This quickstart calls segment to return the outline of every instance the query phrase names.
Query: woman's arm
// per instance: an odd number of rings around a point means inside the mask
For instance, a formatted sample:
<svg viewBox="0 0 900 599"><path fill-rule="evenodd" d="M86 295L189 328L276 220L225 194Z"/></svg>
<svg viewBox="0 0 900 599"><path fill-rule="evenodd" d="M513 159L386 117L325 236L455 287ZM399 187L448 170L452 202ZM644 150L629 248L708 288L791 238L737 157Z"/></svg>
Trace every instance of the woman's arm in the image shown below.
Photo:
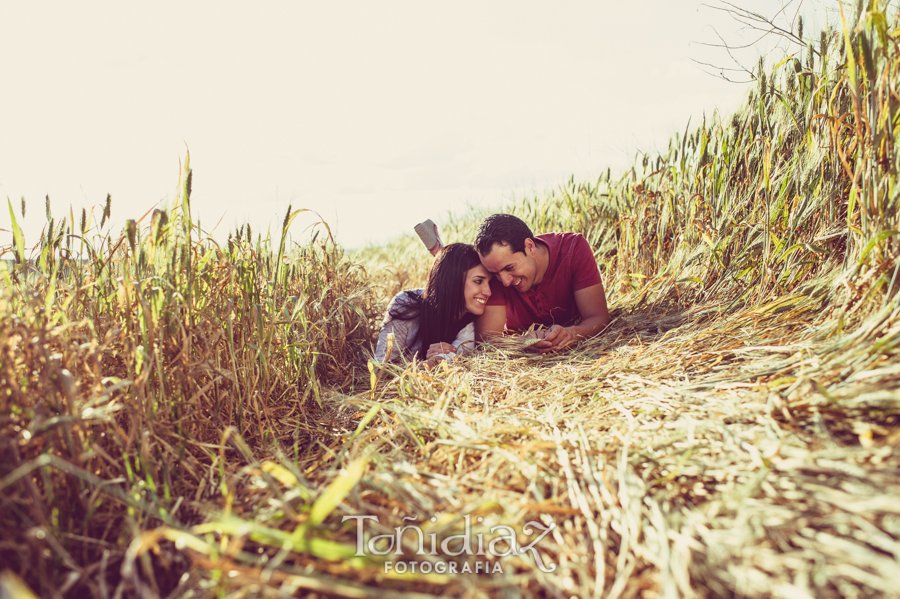
<svg viewBox="0 0 900 599"><path fill-rule="evenodd" d="M407 302L406 296L407 292L403 291L396 295L391 301L388 306L380 333L375 353L375 360L380 363L388 362L397 363L409 353L409 348L418 330L418 318L408 320L392 319L389 314L397 305ZM388 334L393 334L390 356L386 355L388 347Z"/></svg>
<svg viewBox="0 0 900 599"><path fill-rule="evenodd" d="M399 362L408 346L409 335L409 326L412 321L393 320L384 324L380 332L375 354L375 360L380 363L389 362L395 363ZM393 334L393 341L391 345L391 351L390 356L386 355L388 350L388 335Z"/></svg>
<svg viewBox="0 0 900 599"><path fill-rule="evenodd" d="M457 356L465 355L474 349L475 345L474 336L474 323L470 323L459 331L455 340L450 344L444 342L433 344L429 347L426 357L430 360L435 359L439 360L443 359L451 361Z"/></svg>
<svg viewBox="0 0 900 599"><path fill-rule="evenodd" d="M474 323L470 323L460 330L452 345L456 348L456 356L464 355L472 351L475 347L475 334Z"/></svg>

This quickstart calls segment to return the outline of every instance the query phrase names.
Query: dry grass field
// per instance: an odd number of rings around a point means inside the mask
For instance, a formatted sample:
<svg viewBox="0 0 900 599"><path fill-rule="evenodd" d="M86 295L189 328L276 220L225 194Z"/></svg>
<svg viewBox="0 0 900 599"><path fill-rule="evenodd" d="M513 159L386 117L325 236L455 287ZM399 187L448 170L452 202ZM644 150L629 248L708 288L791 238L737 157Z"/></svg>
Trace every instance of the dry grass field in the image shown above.
<svg viewBox="0 0 900 599"><path fill-rule="evenodd" d="M900 562L900 247L899 243L900 51L897 24L874 7L768 71L760 63L756 85L734 115L711 115L673 138L666 153L644 156L622 177L566 183L550 194L516 201L507 208L540 231L577 231L589 239L604 278L614 320L603 333L571 350L543 357L526 354L513 341L476 351L452 365L373 368L367 362L386 301L399 289L422 285L431 258L411 236L348 256L323 225L311 243L293 245L286 234L296 213L288 209L280 235L262 235L243 227L219 245L190 216L190 159L185 161L180 199L171 207L131 220L119 234L104 226L110 213L48 216L44 237L31 251L14 222L0 291L0 597L431 597L897 597ZM444 241L471 241L481 213L454 216L441 228Z"/></svg>

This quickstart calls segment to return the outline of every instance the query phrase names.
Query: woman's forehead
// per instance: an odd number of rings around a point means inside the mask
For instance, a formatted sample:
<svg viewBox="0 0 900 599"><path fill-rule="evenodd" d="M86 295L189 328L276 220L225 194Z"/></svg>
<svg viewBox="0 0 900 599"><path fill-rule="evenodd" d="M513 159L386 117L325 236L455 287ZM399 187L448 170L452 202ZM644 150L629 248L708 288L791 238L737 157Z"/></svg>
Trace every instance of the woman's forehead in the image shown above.
<svg viewBox="0 0 900 599"><path fill-rule="evenodd" d="M468 270L467 274L467 278L479 276L484 276L486 277L490 275L486 268L483 265L479 264Z"/></svg>

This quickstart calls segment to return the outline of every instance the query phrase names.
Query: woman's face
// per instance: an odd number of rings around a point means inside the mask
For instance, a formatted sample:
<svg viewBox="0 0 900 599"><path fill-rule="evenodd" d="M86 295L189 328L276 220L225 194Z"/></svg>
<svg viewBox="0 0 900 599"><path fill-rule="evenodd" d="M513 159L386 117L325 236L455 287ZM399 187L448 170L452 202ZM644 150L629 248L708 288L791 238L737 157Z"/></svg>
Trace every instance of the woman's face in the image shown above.
<svg viewBox="0 0 900 599"><path fill-rule="evenodd" d="M490 285L490 275L482 265L478 265L467 271L464 286L464 293L465 307L468 312L476 315L480 315L484 313L486 303L491 294Z"/></svg>

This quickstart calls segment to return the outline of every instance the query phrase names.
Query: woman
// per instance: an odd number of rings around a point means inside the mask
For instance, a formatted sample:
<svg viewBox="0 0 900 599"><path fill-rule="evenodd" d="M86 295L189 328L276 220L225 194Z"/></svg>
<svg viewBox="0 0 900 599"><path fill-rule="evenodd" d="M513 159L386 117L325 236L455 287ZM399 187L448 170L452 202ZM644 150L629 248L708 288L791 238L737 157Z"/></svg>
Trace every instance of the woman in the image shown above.
<svg viewBox="0 0 900 599"><path fill-rule="evenodd" d="M490 275L484 268L474 247L468 244L454 243L446 246L441 250L432 266L425 288L402 291L393 298L388 307L381 330L375 354L376 362L398 362L415 358L434 364L441 359L448 359L471 350L474 345L474 319L484 312L486 302L490 295ZM389 332L394 334L390 355L386 357Z"/></svg>

